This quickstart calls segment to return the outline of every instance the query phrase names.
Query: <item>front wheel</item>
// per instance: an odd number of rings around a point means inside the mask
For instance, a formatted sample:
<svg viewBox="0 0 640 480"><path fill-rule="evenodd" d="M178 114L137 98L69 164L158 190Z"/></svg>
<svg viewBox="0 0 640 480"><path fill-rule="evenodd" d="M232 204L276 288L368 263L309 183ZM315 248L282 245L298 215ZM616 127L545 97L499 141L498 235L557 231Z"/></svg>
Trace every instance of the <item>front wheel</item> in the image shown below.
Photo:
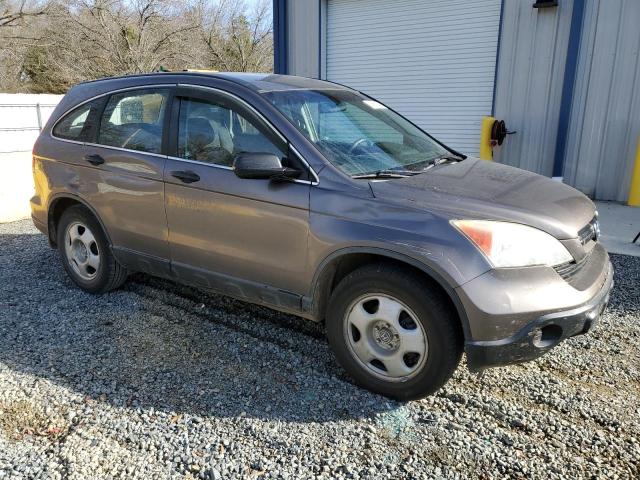
<svg viewBox="0 0 640 480"><path fill-rule="evenodd" d="M339 362L358 384L372 391L401 400L418 399L437 391L453 374L461 358L462 343L455 313L433 285L411 271L392 264L377 264L363 267L351 273L340 282L332 294L327 314L327 336Z"/></svg>

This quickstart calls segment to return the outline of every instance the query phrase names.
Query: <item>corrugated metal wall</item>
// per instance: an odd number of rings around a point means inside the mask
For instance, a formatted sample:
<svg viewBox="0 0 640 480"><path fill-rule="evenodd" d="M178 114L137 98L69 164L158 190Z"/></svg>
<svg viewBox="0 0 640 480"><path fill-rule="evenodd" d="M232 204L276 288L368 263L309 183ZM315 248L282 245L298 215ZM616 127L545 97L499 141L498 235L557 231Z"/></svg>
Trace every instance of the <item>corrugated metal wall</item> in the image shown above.
<svg viewBox="0 0 640 480"><path fill-rule="evenodd" d="M631 173L640 129L640 0L589 0L586 5L576 81L571 114L564 173L565 181L597 199L627 201Z"/></svg>
<svg viewBox="0 0 640 480"><path fill-rule="evenodd" d="M391 2L384 0L327 0L326 56L326 78L361 90L393 108L453 148L472 155L478 155L481 120L491 112L493 95L501 0L398 0Z"/></svg>
<svg viewBox="0 0 640 480"><path fill-rule="evenodd" d="M507 137L504 144L494 150L494 160L546 175L551 177L553 167L564 74L572 12L573 0L561 0L559 8L533 9L531 1L505 0L503 8L502 23L494 108L494 117L505 120L508 128L518 132Z"/></svg>
<svg viewBox="0 0 640 480"><path fill-rule="evenodd" d="M564 181L597 199L626 201L640 127L640 0L559 0L558 8L532 9L533 0L503 0L501 31L493 115L506 121L508 127L518 133L508 137L503 145L495 151L495 160L547 175L552 175L558 132L561 102L574 1L585 1L585 8L574 89L569 89L571 108L566 139ZM332 25L327 25L326 0L288 0L289 55L289 73L318 77L332 60L325 58L328 43L338 40L325 37ZM387 24L402 36L401 22L411 18L412 9L401 11L401 3L388 2L395 13L376 20L376 30ZM352 3L360 6L363 18L378 1L361 1ZM345 26L346 30L356 36L362 24L362 19ZM406 71L415 61L416 55L406 58L406 64L398 70ZM446 141L447 133L426 125L428 129ZM471 31L479 25L470 20L460 26ZM457 69L461 62L440 66L439 70ZM393 99L375 92L382 100L394 105ZM352 68L360 73L367 66L355 63ZM416 106L417 111L405 111L411 118L425 106ZM377 79L388 85L393 85L390 79ZM430 88L429 79L424 76L425 88ZM416 97L404 90L405 99ZM486 10L475 12L479 16L487 15ZM324 31L318 30L325 21Z"/></svg>
<svg viewBox="0 0 640 480"><path fill-rule="evenodd" d="M320 47L319 43L320 35L320 0L289 0L287 4L288 51L287 53L289 74L315 78L320 77Z"/></svg>

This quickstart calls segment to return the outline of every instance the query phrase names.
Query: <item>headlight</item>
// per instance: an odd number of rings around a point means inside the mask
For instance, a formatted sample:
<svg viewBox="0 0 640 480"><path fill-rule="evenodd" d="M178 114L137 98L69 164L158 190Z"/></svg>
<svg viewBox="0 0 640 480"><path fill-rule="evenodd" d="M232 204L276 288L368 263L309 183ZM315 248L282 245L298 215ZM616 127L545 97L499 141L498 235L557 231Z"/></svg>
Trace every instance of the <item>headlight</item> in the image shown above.
<svg viewBox="0 0 640 480"><path fill-rule="evenodd" d="M496 221L474 220L452 220L451 223L467 237L468 237L475 246L484 253L494 267L519 267L539 265L553 266L572 261L573 257L561 243L554 237L538 229L520 224Z"/></svg>

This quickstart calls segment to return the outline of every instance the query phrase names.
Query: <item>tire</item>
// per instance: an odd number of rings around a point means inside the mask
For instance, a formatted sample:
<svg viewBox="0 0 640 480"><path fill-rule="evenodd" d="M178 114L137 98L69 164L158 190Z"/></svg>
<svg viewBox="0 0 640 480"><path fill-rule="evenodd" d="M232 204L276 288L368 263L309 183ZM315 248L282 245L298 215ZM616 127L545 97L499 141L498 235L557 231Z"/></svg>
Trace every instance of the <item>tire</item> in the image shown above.
<svg viewBox="0 0 640 480"><path fill-rule="evenodd" d="M121 286L126 280L128 272L114 257L103 229L92 213L82 205L75 205L64 211L57 226L57 246L65 270L74 283L87 292L95 294L108 292Z"/></svg>
<svg viewBox="0 0 640 480"><path fill-rule="evenodd" d="M462 353L462 338L456 314L433 285L420 276L400 266L382 263L364 266L351 273L341 280L331 295L326 318L326 331L329 342L339 363L359 385L371 391L399 400L414 400L430 395L442 387L452 375L460 361Z"/></svg>

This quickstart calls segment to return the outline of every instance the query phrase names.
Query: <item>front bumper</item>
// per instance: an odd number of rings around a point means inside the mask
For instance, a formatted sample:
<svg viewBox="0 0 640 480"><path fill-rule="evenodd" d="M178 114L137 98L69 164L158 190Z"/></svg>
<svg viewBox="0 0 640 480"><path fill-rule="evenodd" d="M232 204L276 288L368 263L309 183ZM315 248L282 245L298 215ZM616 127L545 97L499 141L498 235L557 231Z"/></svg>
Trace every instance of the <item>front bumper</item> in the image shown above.
<svg viewBox="0 0 640 480"><path fill-rule="evenodd" d="M602 258L604 264L600 267L600 273L589 288L575 293L583 298L581 302L575 303L575 297L571 298L563 288L568 284L562 279L549 283L545 283L538 288L533 284L529 285L529 294L538 298L539 306L545 306L564 297L567 302L565 307L554 306L553 310L538 308L538 312L515 312L511 315L497 315L493 318L486 313L476 320L475 330L480 335L467 339L465 347L467 355L468 367L472 370L481 370L485 368L529 361L542 355L567 338L588 332L596 323L608 304L610 293L613 286L613 268L605 252ZM480 336L493 336L490 331L503 333L510 328L515 333L497 338L476 338ZM552 299L548 294L549 287L555 294ZM477 325L478 321L482 322L481 326Z"/></svg>

